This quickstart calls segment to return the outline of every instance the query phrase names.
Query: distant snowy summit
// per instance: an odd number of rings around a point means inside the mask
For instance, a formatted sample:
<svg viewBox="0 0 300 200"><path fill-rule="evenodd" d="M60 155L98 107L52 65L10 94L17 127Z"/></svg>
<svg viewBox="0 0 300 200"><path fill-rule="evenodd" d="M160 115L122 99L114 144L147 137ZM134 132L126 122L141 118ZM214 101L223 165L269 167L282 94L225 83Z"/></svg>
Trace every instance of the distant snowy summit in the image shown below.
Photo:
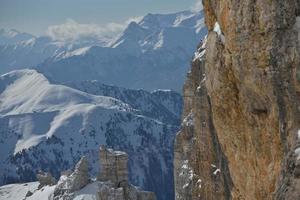
<svg viewBox="0 0 300 200"><path fill-rule="evenodd" d="M1 29L0 30L0 45L16 44L17 43L30 40L31 39L32 39L36 37L32 35L27 33L20 32L14 29L9 30Z"/></svg>
<svg viewBox="0 0 300 200"><path fill-rule="evenodd" d="M76 165L73 172L63 172L62 175L57 183L53 182L53 177L48 173L38 174L38 178L39 182L36 182L21 184L8 185L0 187L0 198L8 200L17 200L30 199L34 200L38 199L45 200L104 200L156 200L155 193L143 191L129 183L128 174L128 156L125 152L115 151L108 149L104 146L101 146L99 152L100 166L100 173L97 179L91 179L89 173L88 161L83 156Z"/></svg>
<svg viewBox="0 0 300 200"><path fill-rule="evenodd" d="M101 41L90 38L64 43L60 41L54 41L48 37L40 37L22 41L15 44L8 44L0 46L0 72L7 72L13 69L18 69L26 67L36 68L40 72L47 76L51 81L63 84L67 82L94 80L98 80L102 83L136 89L154 90L155 89L172 89L180 92L193 54L196 49L197 44L203 39L207 32L204 21L204 16L202 12L197 12L186 11L170 14L149 14L137 22L131 22L123 32L115 38L105 40Z"/></svg>

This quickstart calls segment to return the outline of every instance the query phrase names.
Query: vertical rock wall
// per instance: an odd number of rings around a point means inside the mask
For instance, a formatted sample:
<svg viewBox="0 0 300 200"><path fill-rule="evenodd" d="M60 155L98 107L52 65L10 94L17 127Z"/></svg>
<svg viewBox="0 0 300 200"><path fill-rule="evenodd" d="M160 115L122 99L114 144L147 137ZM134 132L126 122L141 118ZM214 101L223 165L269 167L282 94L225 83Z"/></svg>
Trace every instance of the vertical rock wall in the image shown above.
<svg viewBox="0 0 300 200"><path fill-rule="evenodd" d="M227 163L226 159L222 153L212 120L211 115L210 101L205 84L206 78L204 69L205 41L202 45L197 53L198 58L194 60L192 67L184 87L185 106L183 123L181 132L178 133L175 143L174 163L176 199L180 200L197 199L203 199L207 198L212 199L225 199L231 195L229 195L232 184L226 163Z"/></svg>
<svg viewBox="0 0 300 200"><path fill-rule="evenodd" d="M300 199L299 193L300 185L297 159L298 155L299 139L297 134L299 127L299 67L299 46L297 18L299 11L299 1L293 0L266 0L262 1L252 0L203 0L207 27L209 31L206 44L201 47L196 55L184 89L185 103L184 118L181 131L177 136L175 146L175 181L176 199L222 199Z"/></svg>

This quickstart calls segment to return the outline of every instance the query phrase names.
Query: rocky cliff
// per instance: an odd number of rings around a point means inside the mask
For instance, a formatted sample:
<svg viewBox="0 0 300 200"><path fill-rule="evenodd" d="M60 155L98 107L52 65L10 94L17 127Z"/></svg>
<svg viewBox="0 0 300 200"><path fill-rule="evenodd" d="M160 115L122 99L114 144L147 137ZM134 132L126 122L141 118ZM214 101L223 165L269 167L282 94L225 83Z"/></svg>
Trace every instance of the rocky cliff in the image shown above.
<svg viewBox="0 0 300 200"><path fill-rule="evenodd" d="M185 104L182 128L176 139L174 164L176 199L222 199L299 199L300 178L299 174L300 162L299 151L300 137L298 133L299 125L299 80L299 26L300 2L295 0L272 0L264 1L246 0L242 1L232 0L204 0L205 19L209 32L206 39L199 48L194 60L184 88Z"/></svg>

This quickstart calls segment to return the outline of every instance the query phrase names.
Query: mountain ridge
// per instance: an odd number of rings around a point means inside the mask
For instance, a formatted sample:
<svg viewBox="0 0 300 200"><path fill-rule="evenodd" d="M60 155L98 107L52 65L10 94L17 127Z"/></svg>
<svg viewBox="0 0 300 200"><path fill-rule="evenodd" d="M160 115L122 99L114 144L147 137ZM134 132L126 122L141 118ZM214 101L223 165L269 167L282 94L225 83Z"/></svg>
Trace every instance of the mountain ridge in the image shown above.
<svg viewBox="0 0 300 200"><path fill-rule="evenodd" d="M184 11L170 14L149 14L139 21L130 23L120 35L105 44L94 40L84 40L72 43L63 43L58 41L54 41L49 37L38 37L15 44L0 45L0 73L8 72L14 69L29 68L34 68L45 75L49 80L62 84L73 81L81 81L98 79L105 84L120 86L133 89L142 89L150 91L157 89L171 89L180 92L192 55L197 45L207 32L204 23L203 11L199 12ZM63 75L67 72L68 76ZM185 40L179 39L184 37Z"/></svg>

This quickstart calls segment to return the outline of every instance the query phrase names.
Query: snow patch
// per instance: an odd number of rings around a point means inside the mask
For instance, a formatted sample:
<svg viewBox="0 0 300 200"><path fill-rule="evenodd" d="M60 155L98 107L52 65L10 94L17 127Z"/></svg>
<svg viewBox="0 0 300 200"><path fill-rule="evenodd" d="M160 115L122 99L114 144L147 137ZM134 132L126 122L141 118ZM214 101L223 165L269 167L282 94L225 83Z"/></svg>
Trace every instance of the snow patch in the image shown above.
<svg viewBox="0 0 300 200"><path fill-rule="evenodd" d="M182 123L183 125L188 127L193 126L194 126L194 115L195 114L191 113L186 117L185 117Z"/></svg>
<svg viewBox="0 0 300 200"><path fill-rule="evenodd" d="M220 26L218 22L216 22L214 26L214 27L213 31L217 33L220 38L223 44L224 42L225 44L225 36L224 36Z"/></svg>
<svg viewBox="0 0 300 200"><path fill-rule="evenodd" d="M200 179L198 179L196 183L197 184L199 189L203 188L202 187L202 180Z"/></svg>
<svg viewBox="0 0 300 200"><path fill-rule="evenodd" d="M164 43L164 36L163 32L161 32L158 37L158 42L155 44L153 49L156 50L162 48Z"/></svg>
<svg viewBox="0 0 300 200"><path fill-rule="evenodd" d="M177 16L174 22L174 25L172 26L176 27L180 26L182 23L184 21L194 16L194 13L190 13L192 14L186 15L182 14L182 15Z"/></svg>
<svg viewBox="0 0 300 200"><path fill-rule="evenodd" d="M82 56L86 54L90 49L92 47L82 47L84 48L80 48L70 52L65 53L62 57L63 58L68 58L74 56Z"/></svg>
<svg viewBox="0 0 300 200"><path fill-rule="evenodd" d="M195 52L194 57L194 61L199 59L200 61L202 57L203 58L206 52L206 50L201 50L203 51L197 52L199 51Z"/></svg>
<svg viewBox="0 0 300 200"><path fill-rule="evenodd" d="M222 171L220 169L216 169L213 173L215 175L216 175Z"/></svg>
<svg viewBox="0 0 300 200"><path fill-rule="evenodd" d="M200 48L194 53L194 56L193 61L200 60L200 61L204 59L205 58L206 48L205 49L207 41L207 37L205 37Z"/></svg>
<svg viewBox="0 0 300 200"><path fill-rule="evenodd" d="M189 168L188 160L184 160L182 166L181 165L181 170L179 174L179 176L183 179L184 183L182 187L184 189L190 186L195 175L193 170L190 166Z"/></svg>

